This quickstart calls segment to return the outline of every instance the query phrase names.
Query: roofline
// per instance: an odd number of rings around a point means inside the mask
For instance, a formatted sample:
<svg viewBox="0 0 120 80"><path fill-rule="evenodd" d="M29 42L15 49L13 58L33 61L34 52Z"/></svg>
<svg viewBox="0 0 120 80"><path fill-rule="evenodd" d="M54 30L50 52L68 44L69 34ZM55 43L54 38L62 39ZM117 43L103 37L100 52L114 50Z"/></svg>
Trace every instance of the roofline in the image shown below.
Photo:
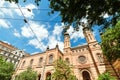
<svg viewBox="0 0 120 80"><path fill-rule="evenodd" d="M70 48L73 49L74 49L82 47L87 47L89 45L87 44L82 44L84 45L80 45L73 47Z"/></svg>

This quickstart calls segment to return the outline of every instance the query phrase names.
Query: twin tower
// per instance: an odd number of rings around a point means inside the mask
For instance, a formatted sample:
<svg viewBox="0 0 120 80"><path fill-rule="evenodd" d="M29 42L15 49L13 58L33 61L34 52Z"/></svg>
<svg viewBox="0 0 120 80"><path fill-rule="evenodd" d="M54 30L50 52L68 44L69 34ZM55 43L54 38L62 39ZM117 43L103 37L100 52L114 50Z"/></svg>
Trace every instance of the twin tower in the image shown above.
<svg viewBox="0 0 120 80"><path fill-rule="evenodd" d="M96 43L97 42L92 32L89 27L83 27L83 33L85 37L88 44L88 45L92 43ZM68 33L66 31L64 34L64 50L69 49L71 46L70 41L70 37Z"/></svg>

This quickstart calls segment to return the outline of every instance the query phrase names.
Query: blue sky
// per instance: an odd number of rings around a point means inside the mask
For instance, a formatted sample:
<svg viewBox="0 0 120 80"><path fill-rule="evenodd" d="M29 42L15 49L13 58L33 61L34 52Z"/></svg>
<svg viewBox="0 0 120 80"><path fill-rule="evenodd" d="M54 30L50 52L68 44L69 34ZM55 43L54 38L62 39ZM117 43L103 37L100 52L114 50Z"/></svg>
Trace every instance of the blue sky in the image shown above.
<svg viewBox="0 0 120 80"><path fill-rule="evenodd" d="M59 12L55 12L55 13L49 16L48 13L49 12L50 12L49 4L48 0L41 0L40 6L36 6L31 0L31 2L21 3L19 4L20 8L20 9L18 7L16 4L7 2L1 1L0 6L0 40L9 43L14 46L31 54L35 54L37 52L41 52L45 51L47 46L49 46L49 48L53 48L58 44L61 51L63 48L63 37L62 32L64 25L64 24L59 21L61 21L61 17L59 16ZM82 27L78 32L74 32L72 25L68 31L69 35L70 33L71 39L71 45L72 47L75 46L82 44L83 44L86 42L84 36L82 32ZM95 27L94 30L94 34L96 37L98 41L100 41L99 34L97 29L99 28ZM21 12L20 11L21 8L22 11L25 17L28 22L29 23L25 23L24 21L24 18ZM33 32L31 31L30 27L32 28ZM36 39L36 35L38 39L37 41ZM30 9L30 11L27 10ZM33 33L34 31L35 35ZM39 39L39 43L38 41Z"/></svg>

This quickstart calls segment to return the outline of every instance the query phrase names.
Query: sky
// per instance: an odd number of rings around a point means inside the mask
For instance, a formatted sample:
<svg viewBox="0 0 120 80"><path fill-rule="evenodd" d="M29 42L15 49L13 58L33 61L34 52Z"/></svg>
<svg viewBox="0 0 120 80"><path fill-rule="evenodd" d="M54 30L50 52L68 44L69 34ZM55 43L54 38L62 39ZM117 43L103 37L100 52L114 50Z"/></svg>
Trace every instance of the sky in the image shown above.
<svg viewBox="0 0 120 80"><path fill-rule="evenodd" d="M36 6L36 5L33 1L35 0L26 0L29 1L24 3L22 2L21 2L17 5L18 4L6 2L2 0L0 3L0 40L8 43L14 46L19 49L23 50L28 53L33 54L35 54L39 52L44 52L49 45L50 50L51 49L54 48L58 43L59 47L59 48L62 52L63 50L64 45L63 42L64 38L62 34L62 31L64 27L64 25L61 21L61 17L59 12L55 12L54 14L48 15L48 14L50 11L49 4L48 0L41 0L40 5L41 6ZM81 26L78 32L74 32L74 30L72 26L70 26L70 28L68 31L69 34L71 39L71 47L76 47L74 46L85 44L86 42L85 38L82 31L82 27ZM93 34L100 43L100 38L99 36L97 24L94 28ZM25 18L27 21L27 23L24 22Z"/></svg>

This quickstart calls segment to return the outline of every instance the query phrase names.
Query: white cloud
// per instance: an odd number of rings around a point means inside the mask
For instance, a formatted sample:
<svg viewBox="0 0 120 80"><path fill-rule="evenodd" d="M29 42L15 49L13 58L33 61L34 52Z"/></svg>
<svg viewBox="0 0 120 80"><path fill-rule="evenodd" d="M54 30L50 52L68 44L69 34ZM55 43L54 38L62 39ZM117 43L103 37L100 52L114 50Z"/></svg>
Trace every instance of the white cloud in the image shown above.
<svg viewBox="0 0 120 80"><path fill-rule="evenodd" d="M20 9L17 9L14 11L18 14L16 15L23 16L22 13L23 13L26 18L33 18L34 16L33 9L34 9L38 8L36 6L32 4L30 4L26 5L25 7L23 7L20 5L19 4ZM20 11L21 8L22 14ZM16 7L18 8L18 6ZM29 12L29 10L30 10L30 11Z"/></svg>
<svg viewBox="0 0 120 80"><path fill-rule="evenodd" d="M0 27L6 28L10 28L12 26L10 22L6 21L7 20L0 19Z"/></svg>
<svg viewBox="0 0 120 80"><path fill-rule="evenodd" d="M37 39L33 38L35 39L30 40L28 44L31 45L35 46L35 48L42 50L40 51L45 51L47 46L43 43L45 42L40 41L40 44Z"/></svg>
<svg viewBox="0 0 120 80"><path fill-rule="evenodd" d="M63 49L64 45L62 41L58 40L56 39L58 38L54 38L56 37L52 35L52 36L49 37L49 41L48 44L50 49L53 48L55 48L56 45L58 45L60 50L63 52Z"/></svg>
<svg viewBox="0 0 120 80"><path fill-rule="evenodd" d="M80 22L87 23L88 20L85 18L84 18L80 20L82 21Z"/></svg>
<svg viewBox="0 0 120 80"><path fill-rule="evenodd" d="M9 16L13 17L13 11L15 10L7 8L2 8L0 9L1 13L0 11L0 16L4 17L5 16L9 14ZM0 6L5 7L12 7L9 5L16 5L14 3L10 3L6 1L1 1L0 4Z"/></svg>
<svg viewBox="0 0 120 80"><path fill-rule="evenodd" d="M55 25L53 30L52 31L48 31L47 27L45 25L36 23L37 22L30 22L30 26L32 26L32 28L34 32L39 40L39 43L38 41L34 36L30 29L29 28L29 27L26 27L26 25L21 28L22 32L21 30L22 37L23 36L27 38L28 38L32 37L33 38L29 40L28 44L31 45L35 46L35 48L37 48L38 50L38 47L41 51L45 51L48 45L50 49L53 48L55 48L56 44L58 44L61 51L63 51L63 43L61 39L62 33L61 35L62 30L62 26L64 25L59 25L57 24Z"/></svg>
<svg viewBox="0 0 120 80"><path fill-rule="evenodd" d="M42 51L45 51L47 46L49 46L50 49L55 47L56 45L57 44L58 44L61 51L63 50L63 43L61 39L62 33L63 28L64 24L59 25L57 24L55 25L53 30L49 31L48 28L51 28L51 26L47 26L43 24L41 24L34 22L30 21L32 22L29 22L29 25L27 24L21 27L21 30L16 30L15 28L13 32L14 36L15 36L19 38L19 37L23 37L29 40L28 44L31 45L32 45L36 48L38 48ZM1 8L0 11L0 16L4 18L4 17L7 18L5 17L14 18L23 18L23 16L18 7L15 3L10 3L3 1L1 1L0 4L0 6L6 7L10 7L8 8ZM20 7L23 13L26 18L34 18L35 14L33 13L33 9L37 9L37 7L36 6L32 4L27 4L29 5L22 6L19 4ZM1 18L0 23L0 27L6 28L10 28L12 26L9 21L5 20L2 20ZM57 13L57 15L50 19L51 20L56 19L54 18L58 16L58 15ZM36 34L37 38L39 39L39 43L38 41L35 37ZM32 28L33 32L31 31L30 27ZM28 11L28 9L30 10L32 11ZM34 36L33 31L35 34L35 35Z"/></svg>
<svg viewBox="0 0 120 80"><path fill-rule="evenodd" d="M41 40L42 40L48 37L48 31L45 25L36 23L34 22L29 23L32 24L29 26L31 26L34 32L40 41Z"/></svg>
<svg viewBox="0 0 120 80"><path fill-rule="evenodd" d="M61 40L63 28L64 24L63 23L60 25L56 24L54 27L53 32L52 30L52 35L50 35L48 40L49 40L48 44L50 48L54 48L58 43L59 47L59 48L62 52L63 50L64 45L62 40Z"/></svg>
<svg viewBox="0 0 120 80"><path fill-rule="evenodd" d="M28 44L31 45L35 46L35 48L38 48L42 51L46 50L47 45L45 44L48 44L44 42L48 39L48 36L49 34L47 29L45 25L36 23L36 22L31 21L31 22L28 23L30 24L28 28L28 25L24 25L21 29L21 33L23 37L28 38L33 38L29 40ZM30 28L30 26L32 28L32 32ZM37 36L37 40L36 38Z"/></svg>
<svg viewBox="0 0 120 80"><path fill-rule="evenodd" d="M19 7L18 7L18 5L12 2L12 3L10 3L6 1L2 1L0 2L0 6L2 6L2 7L6 7L6 8L2 8L0 9L1 12L0 12L0 16L1 16L3 17L7 15L7 16L10 16L10 17L15 17L15 15L21 16L20 17L23 16L20 10L21 9L24 15L26 18L33 18L34 17L33 9L37 9L37 7L34 5L33 4L28 4L23 7L23 6L22 6L19 4ZM19 8L20 7L20 9ZM28 9L30 9L28 10ZM31 10L29 11L29 10ZM8 7L8 8L7 8ZM9 14L9 15L8 15Z"/></svg>
<svg viewBox="0 0 120 80"><path fill-rule="evenodd" d="M47 28L45 28L45 25L42 24L39 24L35 22L32 22L32 21L29 23L30 25L26 25L21 28L22 32L21 33L22 35L27 38L34 37L36 35L37 37L40 41L48 37L48 31ZM29 26L28 28L27 26ZM34 35L35 32L35 35ZM30 28L30 27L32 27ZM32 29L32 30L31 30Z"/></svg>
<svg viewBox="0 0 120 80"><path fill-rule="evenodd" d="M19 38L22 36L20 34L15 28L13 33L14 35L15 36Z"/></svg>
<svg viewBox="0 0 120 80"><path fill-rule="evenodd" d="M48 40L49 40L48 44L49 48L53 48L57 45L55 44L58 44L58 42L56 38L54 37L56 36L51 35Z"/></svg>
<svg viewBox="0 0 120 80"><path fill-rule="evenodd" d="M108 18L110 16L106 13L103 17L104 18Z"/></svg>
<svg viewBox="0 0 120 80"><path fill-rule="evenodd" d="M64 45L62 39L61 41L62 33L62 32L64 24L63 23L60 25L56 24L54 27L54 28L51 35L50 35L48 39L48 43L47 46L48 44L50 49L56 47L54 46L58 45L60 50L63 52L63 49Z"/></svg>
<svg viewBox="0 0 120 80"><path fill-rule="evenodd" d="M54 27L53 34L56 35L60 35L62 33L63 27L63 26L56 24Z"/></svg>
<svg viewBox="0 0 120 80"><path fill-rule="evenodd" d="M69 34L71 39L73 39L75 43L79 38L83 39L84 37L82 29L83 29L81 25L79 28L79 31L74 31L74 29L71 25L70 27L67 31Z"/></svg>
<svg viewBox="0 0 120 80"><path fill-rule="evenodd" d="M58 39L56 40L60 40L62 35L63 28L63 24L61 25L56 24L54 27L54 29L52 33L53 33L53 37L54 36Z"/></svg>
<svg viewBox="0 0 120 80"><path fill-rule="evenodd" d="M59 48L63 53L64 43L62 41L60 42L58 42Z"/></svg>
<svg viewBox="0 0 120 80"><path fill-rule="evenodd" d="M32 54L32 55L40 53L41 52L34 52L30 54Z"/></svg>
<svg viewBox="0 0 120 80"><path fill-rule="evenodd" d="M8 44L11 45L8 41L3 41L3 42Z"/></svg>
<svg viewBox="0 0 120 80"><path fill-rule="evenodd" d="M30 42L27 44L35 46L35 48L39 48L41 51L45 51L48 45L50 49L55 48L55 47L58 43L59 47L59 48L62 52L63 51L64 43L61 39L62 35L62 32L64 24L59 25L57 24L55 25L53 30L52 31L48 31L47 27L44 26L46 25L35 23L36 22L31 22L30 25L31 25L33 30L37 36L39 40L39 43L36 38L35 40L34 34L33 36L31 33L31 31L30 33L28 27L22 27L22 32L23 36L27 38L32 37L34 38L28 41ZM74 33L74 30L72 26L70 26L69 30L68 28L68 32L70 35L71 39L75 40L74 41L74 42L78 40L79 38L83 39L84 37L82 29L82 27L80 27L78 33L76 30ZM25 34L28 33L30 34Z"/></svg>
<svg viewBox="0 0 120 80"><path fill-rule="evenodd" d="M23 9L23 13L25 17L32 18L34 17L33 9L37 9L37 7L34 5L33 4L29 4L25 6L25 8L27 8L27 9ZM30 12L29 10L31 10ZM23 7L24 8L24 7ZM29 9L29 10L28 10Z"/></svg>
<svg viewBox="0 0 120 80"><path fill-rule="evenodd" d="M24 26L20 29L22 30L21 33L24 37L28 38L33 37L33 34L30 28L25 25L26 26Z"/></svg>

